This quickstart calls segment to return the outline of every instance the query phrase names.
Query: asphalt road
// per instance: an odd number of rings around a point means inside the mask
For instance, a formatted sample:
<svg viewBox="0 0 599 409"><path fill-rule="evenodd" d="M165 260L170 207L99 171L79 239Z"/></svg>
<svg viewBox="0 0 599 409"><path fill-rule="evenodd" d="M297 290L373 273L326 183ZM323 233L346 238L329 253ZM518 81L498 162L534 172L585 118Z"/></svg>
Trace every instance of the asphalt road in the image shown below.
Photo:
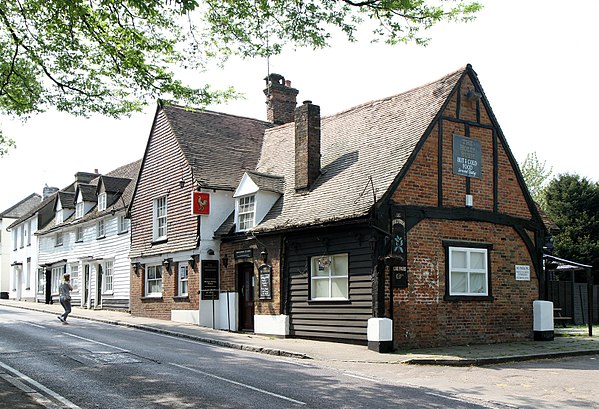
<svg viewBox="0 0 599 409"><path fill-rule="evenodd" d="M466 397L433 388L403 385L391 380L342 368L327 367L315 362L295 360L229 349L159 334L83 320L72 319L70 325L64 325L56 318L44 313L0 307L0 365L22 375L20 379L59 407L90 408L285 408L290 407L329 408L455 408L505 407L481 399Z"/></svg>

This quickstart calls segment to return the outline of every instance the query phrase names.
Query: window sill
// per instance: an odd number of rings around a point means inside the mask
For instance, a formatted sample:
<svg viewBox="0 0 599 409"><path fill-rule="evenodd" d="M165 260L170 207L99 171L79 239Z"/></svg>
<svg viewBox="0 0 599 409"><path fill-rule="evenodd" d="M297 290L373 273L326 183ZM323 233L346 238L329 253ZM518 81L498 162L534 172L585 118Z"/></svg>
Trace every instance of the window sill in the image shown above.
<svg viewBox="0 0 599 409"><path fill-rule="evenodd" d="M176 302L189 302L190 300L188 295L184 295L182 296L174 296L173 299Z"/></svg>
<svg viewBox="0 0 599 409"><path fill-rule="evenodd" d="M351 304L351 300L347 299L323 299L319 300L308 300L308 304L310 305L312 304L316 305L320 304L335 305L344 305Z"/></svg>
<svg viewBox="0 0 599 409"><path fill-rule="evenodd" d="M129 233L129 230L125 230L127 231L120 231L116 234L119 235L123 235Z"/></svg>
<svg viewBox="0 0 599 409"><path fill-rule="evenodd" d="M163 299L162 295L158 296L147 296L141 297L141 300L142 302L147 301L162 301Z"/></svg>
<svg viewBox="0 0 599 409"><path fill-rule="evenodd" d="M166 243L168 242L168 238L163 238L161 239L157 239L152 241L151 244L152 246Z"/></svg>
<svg viewBox="0 0 599 409"><path fill-rule="evenodd" d="M81 243L84 241L82 240L76 240L75 243Z"/></svg>
<svg viewBox="0 0 599 409"><path fill-rule="evenodd" d="M494 297L492 296L471 296L461 295L457 296L445 295L444 298L445 301L453 302L466 301L494 301Z"/></svg>
<svg viewBox="0 0 599 409"><path fill-rule="evenodd" d="M58 244L53 247L61 247L64 245L62 244Z"/></svg>
<svg viewBox="0 0 599 409"><path fill-rule="evenodd" d="M100 240L105 238L107 236L104 235L96 237L96 240Z"/></svg>

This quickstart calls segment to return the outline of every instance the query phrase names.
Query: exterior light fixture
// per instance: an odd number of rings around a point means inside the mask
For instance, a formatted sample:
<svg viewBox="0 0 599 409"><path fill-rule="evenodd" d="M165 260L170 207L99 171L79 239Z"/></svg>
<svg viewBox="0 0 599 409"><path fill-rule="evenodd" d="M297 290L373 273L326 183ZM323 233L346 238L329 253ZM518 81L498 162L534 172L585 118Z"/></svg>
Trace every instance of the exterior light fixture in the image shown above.
<svg viewBox="0 0 599 409"><path fill-rule="evenodd" d="M267 264L268 254L267 250L265 249L259 254L261 254L261 258L264 264Z"/></svg>
<svg viewBox="0 0 599 409"><path fill-rule="evenodd" d="M215 253L213 249L208 249L207 252L208 255L214 255Z"/></svg>
<svg viewBox="0 0 599 409"><path fill-rule="evenodd" d="M179 187L182 188L185 186L185 181L183 177L181 177L181 178L178 183L179 183Z"/></svg>
<svg viewBox="0 0 599 409"><path fill-rule="evenodd" d="M195 266L195 257L192 255L191 255L188 260L188 262L191 266L193 269Z"/></svg>
<svg viewBox="0 0 599 409"><path fill-rule="evenodd" d="M482 93L474 91L475 90L469 89L465 95L466 98L470 101L477 101L481 99L482 95Z"/></svg>
<svg viewBox="0 0 599 409"><path fill-rule="evenodd" d="M227 255L228 254L225 254L222 259L222 263L225 269L226 267L227 269L228 265L229 259Z"/></svg>
<svg viewBox="0 0 599 409"><path fill-rule="evenodd" d="M369 242L369 247L371 251L372 252L374 253L376 249L377 244L377 240L375 236L373 234L369 239L368 244Z"/></svg>

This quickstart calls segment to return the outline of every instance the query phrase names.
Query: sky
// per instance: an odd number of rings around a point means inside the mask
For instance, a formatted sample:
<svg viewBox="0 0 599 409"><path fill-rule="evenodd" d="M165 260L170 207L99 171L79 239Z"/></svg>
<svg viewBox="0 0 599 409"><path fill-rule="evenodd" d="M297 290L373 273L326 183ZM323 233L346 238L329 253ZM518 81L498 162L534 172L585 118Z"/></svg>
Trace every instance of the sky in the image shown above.
<svg viewBox="0 0 599 409"><path fill-rule="evenodd" d="M551 168L554 176L563 173L573 173L599 182L599 166L596 161L599 144L599 132L594 120L598 110L599 80L599 59L597 55L599 0L574 0L566 3L549 0L481 0L484 7L475 21L467 24L448 23L437 26L428 32L431 39L429 46L403 45L396 46L374 45L365 40L355 45L339 39L330 48L316 51L301 49L270 58L268 66L265 59L232 60L222 69L191 75L190 80L223 88L232 85L246 98L224 105L206 107L211 110L266 120L264 78L268 72L281 74L299 90L298 101L310 100L321 107L321 115L327 116L366 102L398 94L437 79L470 63L476 72L498 122L517 161L522 163L528 154L535 152L539 160ZM17 147L0 160L0 213L32 193L41 193L45 184L62 188L73 182L77 171L106 173L120 166L142 158L156 108L156 101L150 101L144 112L118 120L97 116L85 119L51 111L34 117L25 123L0 116L0 128L17 142Z"/></svg>

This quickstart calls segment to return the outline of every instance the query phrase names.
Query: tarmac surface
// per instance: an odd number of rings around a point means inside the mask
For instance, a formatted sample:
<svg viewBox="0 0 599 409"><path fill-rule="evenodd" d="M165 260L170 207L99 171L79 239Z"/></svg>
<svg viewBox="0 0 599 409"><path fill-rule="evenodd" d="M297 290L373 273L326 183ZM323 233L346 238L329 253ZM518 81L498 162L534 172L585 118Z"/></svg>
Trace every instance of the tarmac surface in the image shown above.
<svg viewBox="0 0 599 409"><path fill-rule="evenodd" d="M145 330L236 349L300 359L312 359L318 361L356 362L386 364L473 366L537 359L561 358L569 356L599 354L599 327L593 337L588 337L588 330L561 328L556 328L554 341L526 341L497 344L456 346L409 350L399 350L385 354L372 351L365 346L327 342L222 331L191 324L133 316L125 312L102 310L90 310L74 306L69 318L84 319ZM54 407L35 391L19 380L19 375L0 365L0 408L21 408ZM0 306L14 307L48 313L51 320L64 311L59 304L46 304L1 299Z"/></svg>

